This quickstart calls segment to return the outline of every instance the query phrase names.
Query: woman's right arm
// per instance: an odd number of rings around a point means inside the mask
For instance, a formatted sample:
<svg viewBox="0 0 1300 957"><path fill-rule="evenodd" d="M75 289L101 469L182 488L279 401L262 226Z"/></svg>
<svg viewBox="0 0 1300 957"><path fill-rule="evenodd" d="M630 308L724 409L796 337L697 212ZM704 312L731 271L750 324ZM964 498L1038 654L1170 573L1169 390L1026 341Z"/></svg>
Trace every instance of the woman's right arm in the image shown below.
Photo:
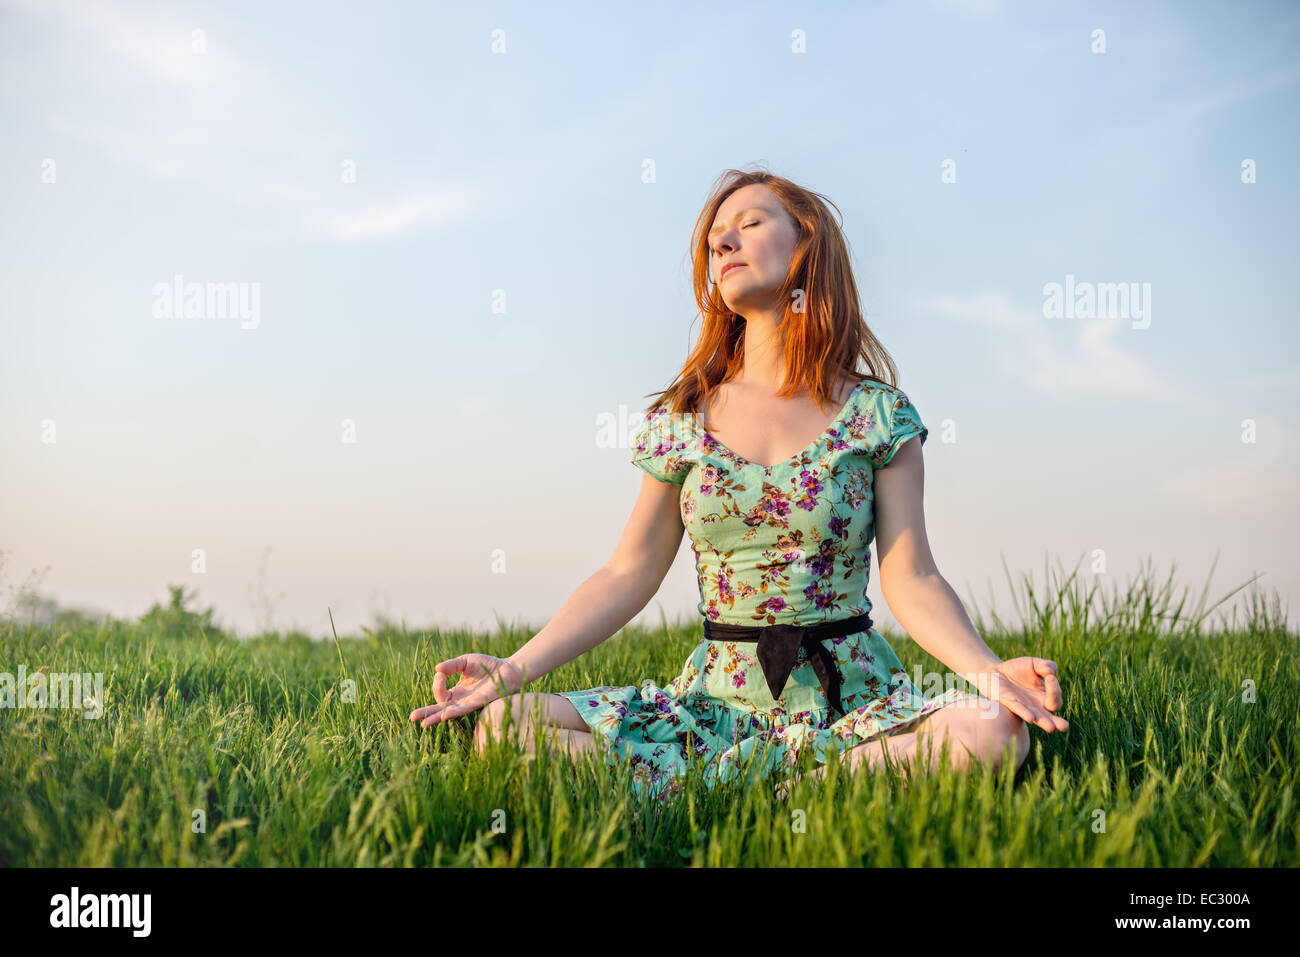
<svg viewBox="0 0 1300 957"><path fill-rule="evenodd" d="M681 485L663 482L643 473L640 492L618 544L606 564L578 586L545 627L506 660L522 672L521 685L549 673L607 640L641 611L659 589L678 552L684 530L680 512Z"/></svg>
<svg viewBox="0 0 1300 957"><path fill-rule="evenodd" d="M660 481L645 473L638 498L615 551L605 565L580 585L546 626L507 659L471 653L438 664L432 688L437 704L416 708L409 717L425 727L475 711L491 701L520 690L526 682L536 680L606 640L631 620L653 597L674 560L684 531L678 502L682 486ZM461 675L455 688L447 689L447 675Z"/></svg>

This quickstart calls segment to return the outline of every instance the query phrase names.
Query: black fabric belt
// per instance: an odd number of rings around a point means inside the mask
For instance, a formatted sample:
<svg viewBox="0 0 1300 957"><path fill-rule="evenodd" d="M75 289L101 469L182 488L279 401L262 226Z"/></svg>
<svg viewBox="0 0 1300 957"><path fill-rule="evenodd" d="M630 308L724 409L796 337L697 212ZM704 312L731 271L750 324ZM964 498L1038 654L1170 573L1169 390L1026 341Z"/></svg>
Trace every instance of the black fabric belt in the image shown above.
<svg viewBox="0 0 1300 957"><path fill-rule="evenodd" d="M841 702L839 674L833 653L823 644L823 640L872 629L872 622L868 613L856 617L806 626L779 624L763 626L745 626L704 620L705 640L744 641L757 641L757 657L774 700L780 698L794 665L799 647L804 647L833 709L841 715L846 713Z"/></svg>

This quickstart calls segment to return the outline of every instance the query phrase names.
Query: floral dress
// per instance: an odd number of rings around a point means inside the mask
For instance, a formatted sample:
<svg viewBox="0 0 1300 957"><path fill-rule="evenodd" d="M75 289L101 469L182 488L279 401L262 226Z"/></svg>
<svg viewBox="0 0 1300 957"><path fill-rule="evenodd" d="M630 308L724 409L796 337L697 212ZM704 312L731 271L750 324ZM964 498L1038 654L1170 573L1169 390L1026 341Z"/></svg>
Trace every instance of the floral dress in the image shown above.
<svg viewBox="0 0 1300 957"><path fill-rule="evenodd" d="M745 460L712 437L692 414L676 414L666 403L650 411L636 436L631 461L657 479L680 486L680 512L696 561L701 619L742 625L808 625L866 614L872 607L867 595L874 532L873 471L885 467L905 441L917 435L923 445L929 433L907 395L869 377L860 381L830 426L802 452L769 467ZM608 743L610 762L632 759L634 790L663 799L678 792L682 773L697 763L710 783L756 773L764 777L793 773L806 749L824 764L828 747L842 751L886 733L906 730L927 714L975 695L953 688L928 700L909 679L893 649L874 628L825 640L835 659L845 715L834 712L803 646L779 698L772 697L751 641L705 640L702 636L677 676L666 685L605 686L560 693L575 706L596 737Z"/></svg>

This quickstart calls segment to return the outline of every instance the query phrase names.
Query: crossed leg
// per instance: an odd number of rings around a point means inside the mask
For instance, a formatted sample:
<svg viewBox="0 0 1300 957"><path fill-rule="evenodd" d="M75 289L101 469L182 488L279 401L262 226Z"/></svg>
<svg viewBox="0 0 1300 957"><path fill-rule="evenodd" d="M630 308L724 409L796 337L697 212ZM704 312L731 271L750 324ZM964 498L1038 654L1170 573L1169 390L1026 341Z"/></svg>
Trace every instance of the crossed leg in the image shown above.
<svg viewBox="0 0 1300 957"><path fill-rule="evenodd" d="M484 753L490 740L501 740L508 736L519 742L528 754L536 754L538 737L547 733L555 738L563 753L571 757L597 753L598 745L589 727L569 700L557 694L520 692L503 699L497 699L482 707L476 727L474 745L477 753Z"/></svg>
<svg viewBox="0 0 1300 957"><path fill-rule="evenodd" d="M982 698L970 706L948 705L900 728L848 749L841 756L851 773L861 767L873 771L895 764L907 772L927 758L929 767L934 770L939 767L943 742L948 741L950 766L967 770L974 761L997 769L1009 756L1018 769L1029 752L1029 735L1026 723L1004 706ZM791 785L787 779L777 789L778 797L784 797ZM808 773L812 776L824 778L827 766L823 765Z"/></svg>
<svg viewBox="0 0 1300 957"><path fill-rule="evenodd" d="M971 705L949 705L845 751L841 757L851 773L862 767L874 771L891 764L908 771L926 757L931 770L940 767L942 743L947 742L951 767L968 769L974 761L997 768L1010 757L1017 769L1028 755L1030 743L1027 724L1003 705L981 698ZM538 693L519 693L492 701L481 710L475 733L475 750L482 754L490 741L512 736L521 743L527 754L536 754L538 736L553 735L562 753L572 757L596 754L601 746L572 703L561 695ZM790 780L780 783L776 794L782 798L789 792ZM825 764L809 772L811 776L825 777Z"/></svg>

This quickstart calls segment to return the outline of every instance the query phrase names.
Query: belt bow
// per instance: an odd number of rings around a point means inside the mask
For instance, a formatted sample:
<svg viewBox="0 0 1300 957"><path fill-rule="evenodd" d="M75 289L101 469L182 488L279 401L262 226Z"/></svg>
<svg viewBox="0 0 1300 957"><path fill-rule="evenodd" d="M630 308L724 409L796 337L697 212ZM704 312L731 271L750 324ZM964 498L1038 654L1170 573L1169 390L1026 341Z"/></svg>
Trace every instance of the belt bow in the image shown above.
<svg viewBox="0 0 1300 957"><path fill-rule="evenodd" d="M712 621L706 618L704 622L705 636L712 640L756 641L757 658L774 701L780 698L794 665L800 647L807 649L808 657L831 707L841 715L846 713L841 700L840 676L835 657L824 643L828 639L858 632L868 632L873 628L870 616L865 613L854 617L805 626L781 623L762 626L748 626Z"/></svg>
<svg viewBox="0 0 1300 957"><path fill-rule="evenodd" d="M801 646L806 649L814 671L820 681L832 708L839 713L845 713L840 698L839 674L834 656L822 641L815 638L808 627L785 624L773 624L761 628L757 644L757 657L773 699L779 699L796 661L798 650Z"/></svg>

